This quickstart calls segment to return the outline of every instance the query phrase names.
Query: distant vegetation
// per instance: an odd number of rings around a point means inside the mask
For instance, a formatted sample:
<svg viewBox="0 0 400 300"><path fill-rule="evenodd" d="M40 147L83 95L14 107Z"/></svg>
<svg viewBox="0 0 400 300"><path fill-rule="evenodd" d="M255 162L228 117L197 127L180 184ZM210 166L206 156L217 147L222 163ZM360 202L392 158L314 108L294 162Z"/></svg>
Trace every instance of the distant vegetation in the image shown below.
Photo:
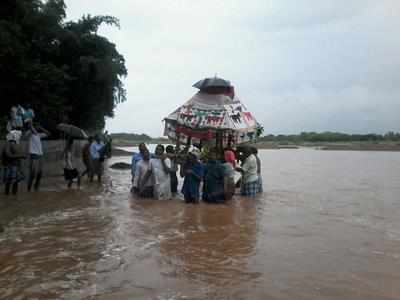
<svg viewBox="0 0 400 300"><path fill-rule="evenodd" d="M322 142L326 143L351 142L400 142L400 133L390 132L383 134L348 134L337 132L324 132L320 133L314 132L303 132L296 135L272 135L272 134L260 137L258 141L263 142L286 143L296 144L309 143L315 143Z"/></svg>
<svg viewBox="0 0 400 300"><path fill-rule="evenodd" d="M296 135L282 135L284 134L274 135L270 134L259 138L258 143L275 144L292 144L299 145L309 143L350 143L354 142L369 143L400 143L400 133L390 132L383 134L348 134L336 132L324 132L320 133L314 132L303 132ZM169 139L161 137L157 138L153 138L146 134L124 133L115 133L110 135L113 138L114 144L123 146L136 145L142 142L149 143L172 143Z"/></svg>
<svg viewBox="0 0 400 300"><path fill-rule="evenodd" d="M116 139L124 140L141 141L149 141L153 139L148 135L144 134L126 133L114 133L109 135L115 140Z"/></svg>
<svg viewBox="0 0 400 300"><path fill-rule="evenodd" d="M126 94L121 78L127 75L124 57L116 50L116 45L97 33L99 28L103 24L119 27L118 19L111 16L96 16L86 15L75 21L66 21L66 6L63 0L0 0L0 71L1 75L0 92L1 97L0 114L0 122L4 124L11 106L17 104L31 104L36 113L37 120L50 130L53 130L58 122L69 122L85 129L94 130L103 128L105 123L105 117L113 117L115 105L126 100Z"/></svg>
<svg viewBox="0 0 400 300"><path fill-rule="evenodd" d="M124 133L112 133L114 134L110 134L110 135L113 140L113 144L121 146L127 146L136 145L143 142L146 143L152 143L156 144L161 143L172 143L166 138L153 138L146 134Z"/></svg>

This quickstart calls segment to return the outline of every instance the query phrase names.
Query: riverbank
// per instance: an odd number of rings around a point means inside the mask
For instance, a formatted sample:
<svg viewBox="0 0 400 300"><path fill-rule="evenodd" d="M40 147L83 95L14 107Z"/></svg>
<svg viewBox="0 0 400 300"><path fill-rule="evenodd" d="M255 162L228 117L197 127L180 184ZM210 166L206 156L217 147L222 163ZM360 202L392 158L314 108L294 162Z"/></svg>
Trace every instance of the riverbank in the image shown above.
<svg viewBox="0 0 400 300"><path fill-rule="evenodd" d="M114 146L112 150L112 156L132 156L133 154L133 152L125 150L120 148L115 148L118 147L122 147L120 146Z"/></svg>
<svg viewBox="0 0 400 300"><path fill-rule="evenodd" d="M113 138L113 146L120 147L135 147L140 146L138 145L142 143L149 144L173 144L173 142L167 139L160 139L140 140L135 140L123 139Z"/></svg>
<svg viewBox="0 0 400 300"><path fill-rule="evenodd" d="M312 148L318 150L344 151L391 151L400 151L400 143L374 143L366 142L334 143L311 143L289 144L282 144L271 142L259 142L254 144L258 149L291 149L308 148Z"/></svg>

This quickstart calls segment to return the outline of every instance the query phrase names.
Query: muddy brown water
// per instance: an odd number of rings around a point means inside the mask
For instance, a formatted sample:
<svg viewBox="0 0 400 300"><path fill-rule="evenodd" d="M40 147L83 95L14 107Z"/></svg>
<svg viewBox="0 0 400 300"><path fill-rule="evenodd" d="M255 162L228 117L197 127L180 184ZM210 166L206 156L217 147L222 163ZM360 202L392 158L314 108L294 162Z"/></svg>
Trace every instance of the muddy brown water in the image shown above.
<svg viewBox="0 0 400 300"><path fill-rule="evenodd" d="M57 179L50 178L40 192L30 194L22 193L16 197L0 196L0 220L5 230L0 235L0 299L260 299L325 299L400 300L400 153L331 151L301 150L261 150L265 193L256 199L237 198L226 205L186 205L180 200L162 202L135 199L129 194L130 171L108 170L103 185L85 183L80 190L67 190L64 184ZM120 161L128 162L130 158L113 158L109 163Z"/></svg>

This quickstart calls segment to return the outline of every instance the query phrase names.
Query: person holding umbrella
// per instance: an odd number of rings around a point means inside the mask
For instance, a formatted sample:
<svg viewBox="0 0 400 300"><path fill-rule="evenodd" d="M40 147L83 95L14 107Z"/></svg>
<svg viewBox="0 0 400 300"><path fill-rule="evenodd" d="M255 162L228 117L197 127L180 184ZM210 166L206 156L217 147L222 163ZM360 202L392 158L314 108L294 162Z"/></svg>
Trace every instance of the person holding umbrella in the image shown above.
<svg viewBox="0 0 400 300"><path fill-rule="evenodd" d="M89 179L92 172L92 163L90 157L90 147L93 141L93 137L88 137L85 131L80 128L73 125L64 123L60 123L56 128L68 137L67 143L63 153L65 161L64 175L66 180L69 181L68 187L72 186L73 179L78 178L78 187L80 184L80 178L88 173ZM83 146L82 153L82 159L86 169L81 175L72 165L72 148L74 139L88 139L88 143Z"/></svg>
<svg viewBox="0 0 400 300"><path fill-rule="evenodd" d="M64 177L67 182L68 182L68 188L70 188L71 187L74 180L75 179L77 179L77 185L79 188L80 184L80 177L81 177L78 170L73 165L73 154L72 152L74 141L73 137L69 137L64 151L65 166L64 169Z"/></svg>

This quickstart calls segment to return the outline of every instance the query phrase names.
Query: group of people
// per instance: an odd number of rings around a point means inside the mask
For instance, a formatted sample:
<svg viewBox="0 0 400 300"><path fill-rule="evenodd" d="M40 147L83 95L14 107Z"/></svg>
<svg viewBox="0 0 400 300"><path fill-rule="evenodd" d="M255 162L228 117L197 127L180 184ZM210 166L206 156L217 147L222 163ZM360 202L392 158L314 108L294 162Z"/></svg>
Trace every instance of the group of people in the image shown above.
<svg viewBox="0 0 400 300"><path fill-rule="evenodd" d="M171 146L156 145L155 153L150 153L145 144L141 143L139 147L139 152L134 154L132 158L132 187L131 191L140 197L160 199L170 199L178 193L178 171L183 180L183 185L181 191L187 203L197 203L201 199L206 202L218 203L231 199L235 193L236 187L240 186L240 195L253 197L262 191L261 164L255 147L244 147L239 153L230 148L225 149L223 155L215 149L201 152L196 148L188 152L186 148L183 153ZM25 109L19 105L11 108L10 117L7 127L6 143L1 153L1 158L3 169L2 176L6 195L18 193L18 184L26 178L21 167L21 160L28 159L27 191L38 190L41 182L43 165L43 152L42 139L49 136L50 132L39 125L34 125L35 114L32 108L27 105ZM96 175L97 179L101 183L104 168L103 163L106 158L111 156L111 139L107 133L102 136L90 137L82 149L82 161L86 169L80 173L74 161L74 137L68 137L62 156L64 160L64 176L69 188L75 182L80 185L82 176L87 175L91 183ZM239 184L235 182L235 172L240 172L242 176ZM25 139L27 143L27 150L22 148L20 144L21 139Z"/></svg>
<svg viewBox="0 0 400 300"><path fill-rule="evenodd" d="M28 104L24 107L18 105L12 107L7 125L6 143L1 151L1 161L2 169L1 176L5 194L17 194L19 185L26 177L22 169L22 160L28 159L27 191L39 189L43 172L43 150L42 139L50 136L50 132L39 125L34 125L35 114L32 108ZM74 163L73 147L74 143L73 137L68 137L62 156L64 160L64 176L70 188L76 179L78 187L82 176L87 175L92 182L95 175L101 181L103 170L103 162L106 157L111 157L111 139L107 132L103 136L104 143L98 134L94 138L90 137L87 144L83 147L82 159L86 169L81 175ZM27 144L26 148L21 146L21 140L26 140Z"/></svg>
<svg viewBox="0 0 400 300"><path fill-rule="evenodd" d="M5 194L7 195L11 193L17 194L19 183L25 179L25 176L21 169L21 160L25 159L29 159L27 186L28 192L33 188L38 191L41 182L43 161L42 162L43 152L41 140L51 134L47 130L40 126L34 126L33 123L35 116L33 109L28 105L24 108L20 105L11 107L10 116L7 125L6 143L1 153L1 159L3 167L3 171L2 175L5 188ZM21 139L26 139L28 142L28 148L25 152L20 145Z"/></svg>
<svg viewBox="0 0 400 300"><path fill-rule="evenodd" d="M103 136L100 135L90 136L87 142L82 149L82 161L85 167L85 169L81 174L73 161L73 149L74 139L71 137L68 138L63 155L65 162L64 173L64 177L68 184L70 188L76 179L77 186L80 186L81 178L86 175L91 183L96 175L98 182L101 182L104 169L103 164L106 158L111 158L111 139L106 132Z"/></svg>
<svg viewBox="0 0 400 300"><path fill-rule="evenodd" d="M22 131L27 128L29 123L32 122L35 117L35 113L30 104L25 104L25 108L19 104L11 107L10 111L9 120L8 120L6 128L7 128L7 132L10 132L14 130L21 131Z"/></svg>
<svg viewBox="0 0 400 300"><path fill-rule="evenodd" d="M139 147L139 152L134 154L132 158L132 187L131 191L139 197L163 200L170 199L178 192L178 179L177 175L178 169L180 175L183 179L182 193L186 203L198 203L201 199L206 202L213 203L220 203L232 199L237 185L240 186L240 195L253 197L262 192L261 162L256 147L245 147L240 154L236 155L235 151L229 148L224 150L223 158L219 157L220 153L215 149L208 151L205 158L197 148L183 155L172 146L157 145L154 155L150 153L145 144L141 143ZM235 183L235 171L242 173L240 184Z"/></svg>

